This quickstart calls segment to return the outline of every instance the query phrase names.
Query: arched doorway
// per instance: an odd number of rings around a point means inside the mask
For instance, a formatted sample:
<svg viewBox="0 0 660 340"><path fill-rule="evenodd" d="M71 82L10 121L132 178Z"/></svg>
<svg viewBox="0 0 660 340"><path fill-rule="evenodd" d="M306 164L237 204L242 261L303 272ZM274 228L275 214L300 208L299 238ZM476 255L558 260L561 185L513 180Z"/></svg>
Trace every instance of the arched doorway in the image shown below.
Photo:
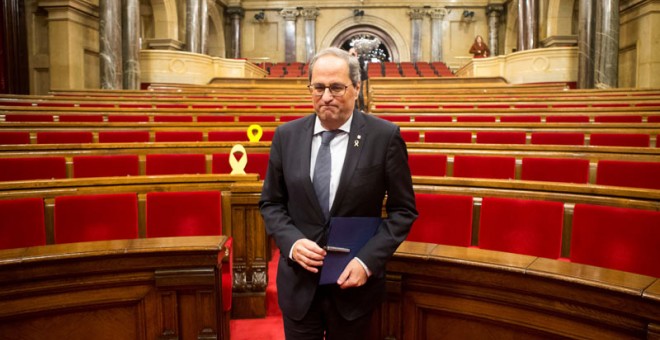
<svg viewBox="0 0 660 340"><path fill-rule="evenodd" d="M377 49L376 49L368 56L370 61L377 62L390 61L394 61L398 62L400 59L399 51L394 41L391 36L382 30L376 27L368 25L359 25L348 28L337 35L330 45L347 50L351 47L353 40L361 38L367 38L369 39L378 38L381 42Z"/></svg>

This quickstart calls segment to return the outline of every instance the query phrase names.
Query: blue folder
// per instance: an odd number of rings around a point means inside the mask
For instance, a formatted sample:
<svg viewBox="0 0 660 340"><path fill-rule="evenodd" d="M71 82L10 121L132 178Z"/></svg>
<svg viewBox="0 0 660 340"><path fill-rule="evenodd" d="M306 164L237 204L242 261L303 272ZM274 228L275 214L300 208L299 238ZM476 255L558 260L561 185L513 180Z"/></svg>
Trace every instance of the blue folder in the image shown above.
<svg viewBox="0 0 660 340"><path fill-rule="evenodd" d="M331 284L336 284L339 277L347 265L357 254L362 248L375 234L382 221L380 217L333 217L330 222L327 246L328 247L323 267L321 268L320 285Z"/></svg>

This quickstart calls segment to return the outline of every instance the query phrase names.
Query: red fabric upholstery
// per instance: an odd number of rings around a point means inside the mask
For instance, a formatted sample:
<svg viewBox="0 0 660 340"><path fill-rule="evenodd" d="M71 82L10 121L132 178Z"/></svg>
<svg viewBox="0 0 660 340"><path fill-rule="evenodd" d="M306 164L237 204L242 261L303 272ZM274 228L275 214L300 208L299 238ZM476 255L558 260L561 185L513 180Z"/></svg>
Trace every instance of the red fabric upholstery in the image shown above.
<svg viewBox="0 0 660 340"><path fill-rule="evenodd" d="M281 116L280 117L280 122L287 122L304 117L305 116L299 115L283 115Z"/></svg>
<svg viewBox="0 0 660 340"><path fill-rule="evenodd" d="M479 227L479 248L550 258L559 258L561 254L561 246L563 222L563 203L544 201L489 197L483 198Z"/></svg>
<svg viewBox="0 0 660 340"><path fill-rule="evenodd" d="M583 133L550 132L533 132L531 135L531 144L546 145L576 145L583 146L585 137Z"/></svg>
<svg viewBox="0 0 660 340"><path fill-rule="evenodd" d="M611 146L634 147L650 147L650 136L647 134L626 134L604 133L593 133L590 137L590 145L595 146Z"/></svg>
<svg viewBox="0 0 660 340"><path fill-rule="evenodd" d="M153 117L154 122L193 122L193 117L191 116L179 115L157 115Z"/></svg>
<svg viewBox="0 0 660 340"><path fill-rule="evenodd" d="M99 143L122 143L149 142L150 138L149 131L101 131L98 133Z"/></svg>
<svg viewBox="0 0 660 340"><path fill-rule="evenodd" d="M531 122L540 123L541 121L541 117L539 116L529 116L520 115L516 116L501 116L500 118L500 122L510 123L514 123Z"/></svg>
<svg viewBox="0 0 660 340"><path fill-rule="evenodd" d="M631 272L658 277L660 277L660 261L660 212L635 209L580 204L576 204L573 217L570 260L574 262Z"/></svg>
<svg viewBox="0 0 660 340"><path fill-rule="evenodd" d="M420 138L419 131L403 130L405 131L400 131L401 135L401 136L405 142L410 143L415 142L419 142Z"/></svg>
<svg viewBox="0 0 660 340"><path fill-rule="evenodd" d="M484 144L526 144L526 136L525 132L498 131L483 131L481 132L477 132L476 137L476 142Z"/></svg>
<svg viewBox="0 0 660 340"><path fill-rule="evenodd" d="M199 142L203 141L203 132L199 131L155 131L155 142Z"/></svg>
<svg viewBox="0 0 660 340"><path fill-rule="evenodd" d="M647 121L650 123L660 123L660 115L652 115L654 116L649 116L647 117Z"/></svg>
<svg viewBox="0 0 660 340"><path fill-rule="evenodd" d="M5 114L5 121L10 122L53 122L53 115L31 114Z"/></svg>
<svg viewBox="0 0 660 340"><path fill-rule="evenodd" d="M408 241L434 243L458 246L471 246L473 196L462 196L416 193L416 206L419 213L419 218L415 221L407 238Z"/></svg>
<svg viewBox="0 0 660 340"><path fill-rule="evenodd" d="M93 136L92 132L84 131L68 131L64 132L37 132L37 144L60 144L93 143Z"/></svg>
<svg viewBox="0 0 660 340"><path fill-rule="evenodd" d="M248 156L248 161L245 168L245 173L257 173L261 179L265 179L269 161L269 153L250 153ZM232 170L229 161L229 153L220 153L216 154L213 154L212 173L217 174L230 174Z"/></svg>
<svg viewBox="0 0 660 340"><path fill-rule="evenodd" d="M223 141L229 141L246 142L249 140L246 131L208 131L208 141L218 142Z"/></svg>
<svg viewBox="0 0 660 340"><path fill-rule="evenodd" d="M440 154L408 154L408 161L411 172L413 176L446 176L446 170L447 156Z"/></svg>
<svg viewBox="0 0 660 340"><path fill-rule="evenodd" d="M160 175L183 174L206 174L206 162L204 154L151 154L146 156L146 175Z"/></svg>
<svg viewBox="0 0 660 340"><path fill-rule="evenodd" d="M629 187L652 189L660 189L660 162L647 162L629 161L607 160L599 160L597 167L596 184Z"/></svg>
<svg viewBox="0 0 660 340"><path fill-rule="evenodd" d="M73 157L73 178L99 177L120 176L139 176L139 159L138 155L104 155L102 156L79 156Z"/></svg>
<svg viewBox="0 0 660 340"><path fill-rule="evenodd" d="M45 245L46 241L44 210L43 200L40 198L29 198L23 199L0 200L0 249L18 248Z"/></svg>
<svg viewBox="0 0 660 340"><path fill-rule="evenodd" d="M546 118L546 122L553 123L588 123L589 121L589 117L587 116L569 116L564 115L560 116L547 116Z"/></svg>
<svg viewBox="0 0 660 340"><path fill-rule="evenodd" d="M638 115L618 115L616 116L595 116L594 119L595 122L604 123L641 123L642 121L642 116Z"/></svg>
<svg viewBox="0 0 660 340"><path fill-rule="evenodd" d="M62 122L103 122L103 116L101 115L83 115L67 114L63 114L59 116L59 121Z"/></svg>
<svg viewBox="0 0 660 340"><path fill-rule="evenodd" d="M450 116L427 115L426 115L415 116L415 121L418 122L452 122L452 117Z"/></svg>
<svg viewBox="0 0 660 340"><path fill-rule="evenodd" d="M198 192L151 192L146 195L146 237L198 236L207 235L222 235L221 199L219 191L200 191Z"/></svg>
<svg viewBox="0 0 660 340"><path fill-rule="evenodd" d="M410 122L410 116L404 115L379 115L378 117L391 122Z"/></svg>
<svg viewBox="0 0 660 340"><path fill-rule="evenodd" d="M454 169L453 176L456 177L478 178L501 179L513 179L515 176L515 157L469 156L458 155L454 157Z"/></svg>
<svg viewBox="0 0 660 340"><path fill-rule="evenodd" d="M149 116L125 115L109 115L108 117L108 121L111 122L149 122Z"/></svg>
<svg viewBox="0 0 660 340"><path fill-rule="evenodd" d="M457 118L457 122L496 122L496 117L494 116L458 116Z"/></svg>
<svg viewBox="0 0 660 340"><path fill-rule="evenodd" d="M472 143L472 133L467 131L426 131L425 134L424 141L428 143Z"/></svg>
<svg viewBox="0 0 660 340"><path fill-rule="evenodd" d="M585 159L540 158L525 157L522 160L521 180L542 181L576 183L587 184L589 180L589 160Z"/></svg>
<svg viewBox="0 0 660 340"><path fill-rule="evenodd" d="M57 179L66 178L66 161L64 157L30 157L28 158L0 158L0 181L34 180L41 179Z"/></svg>
<svg viewBox="0 0 660 340"><path fill-rule="evenodd" d="M133 193L115 194L68 196L55 197L54 232L55 243L63 243L123 239L132 239L138 237L138 220L137 195Z"/></svg>
<svg viewBox="0 0 660 340"><path fill-rule="evenodd" d="M241 115L237 117L240 122L274 122L276 121L275 116L259 115Z"/></svg>
<svg viewBox="0 0 660 340"><path fill-rule="evenodd" d="M0 144L30 144L30 132L14 132L0 131Z"/></svg>
<svg viewBox="0 0 660 340"><path fill-rule="evenodd" d="M197 122L234 122L235 120L234 116L222 115L204 115L202 116L197 116Z"/></svg>

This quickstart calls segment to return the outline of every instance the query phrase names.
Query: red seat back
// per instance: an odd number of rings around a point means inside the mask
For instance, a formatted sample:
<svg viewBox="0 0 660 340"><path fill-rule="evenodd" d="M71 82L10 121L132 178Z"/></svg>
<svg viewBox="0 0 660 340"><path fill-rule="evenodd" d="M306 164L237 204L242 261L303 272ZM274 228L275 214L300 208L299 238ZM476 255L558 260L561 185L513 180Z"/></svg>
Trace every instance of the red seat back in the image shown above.
<svg viewBox="0 0 660 340"><path fill-rule="evenodd" d="M499 131L483 131L481 132L477 132L476 137L476 142L486 144L526 144L526 136L525 132Z"/></svg>
<svg viewBox="0 0 660 340"><path fill-rule="evenodd" d="M193 122L193 118L192 116L182 115L155 115L153 118L154 122Z"/></svg>
<svg viewBox="0 0 660 340"><path fill-rule="evenodd" d="M10 122L53 122L53 115L33 114L6 114L5 117L5 121Z"/></svg>
<svg viewBox="0 0 660 340"><path fill-rule="evenodd" d="M496 117L494 116L483 116L470 115L466 116L458 116L457 118L457 122L496 122Z"/></svg>
<svg viewBox="0 0 660 340"><path fill-rule="evenodd" d="M540 123L541 121L541 117L539 116L533 116L518 115L514 116L501 116L500 118L500 122L509 123L520 123L527 122Z"/></svg>
<svg viewBox="0 0 660 340"><path fill-rule="evenodd" d="M89 143L93 143L93 136L92 132L84 131L68 131L64 132L37 132L37 144L66 144Z"/></svg>
<svg viewBox="0 0 660 340"><path fill-rule="evenodd" d="M585 159L540 158L526 157L522 160L521 180L525 180L576 183L586 184L589 180L589 160Z"/></svg>
<svg viewBox="0 0 660 340"><path fill-rule="evenodd" d="M550 258L559 258L561 254L561 246L563 222L563 202L556 202L490 197L483 198L479 227L479 248Z"/></svg>
<svg viewBox="0 0 660 340"><path fill-rule="evenodd" d="M66 178L66 161L64 157L27 157L25 158L0 158L0 181L36 180L41 179L57 179Z"/></svg>
<svg viewBox="0 0 660 340"><path fill-rule="evenodd" d="M593 121L600 123L642 123L642 116L638 115L617 115L611 116L595 116Z"/></svg>
<svg viewBox="0 0 660 340"><path fill-rule="evenodd" d="M440 154L408 154L408 163L413 176L445 176L446 172L447 156Z"/></svg>
<svg viewBox="0 0 660 340"><path fill-rule="evenodd" d="M20 131L14 132L0 131L0 144L30 144L30 132L18 132Z"/></svg>
<svg viewBox="0 0 660 340"><path fill-rule="evenodd" d="M531 135L531 144L546 145L576 145L583 146L585 137L583 133L552 132L533 132Z"/></svg>
<svg viewBox="0 0 660 340"><path fill-rule="evenodd" d="M418 122L452 122L452 117L450 116L429 115L428 115L418 115L420 116L415 116L415 121Z"/></svg>
<svg viewBox="0 0 660 340"><path fill-rule="evenodd" d="M403 140L408 143L419 142L420 138L419 132L417 131L405 130L400 132Z"/></svg>
<svg viewBox="0 0 660 340"><path fill-rule="evenodd" d="M245 173L257 173L261 179L264 179L266 175L269 161L269 153L250 153L248 156L248 161L245 168ZM212 173L217 174L230 174L232 171L229 161L229 153L219 153L213 155Z"/></svg>
<svg viewBox="0 0 660 340"><path fill-rule="evenodd" d="M103 122L103 116L101 115L87 115L67 114L61 114L59 117L59 121L62 122Z"/></svg>
<svg viewBox="0 0 660 340"><path fill-rule="evenodd" d="M211 235L218 235L222 234L221 196L219 191L201 191L197 192L151 192L146 195L146 237L198 236Z"/></svg>
<svg viewBox="0 0 660 340"><path fill-rule="evenodd" d="M240 122L274 122L276 121L275 116L265 115L241 115L237 117Z"/></svg>
<svg viewBox="0 0 660 340"><path fill-rule="evenodd" d="M55 243L63 243L123 239L132 239L138 237L138 224L137 195L133 193L126 194L112 194L69 196L55 197L54 228Z"/></svg>
<svg viewBox="0 0 660 340"><path fill-rule="evenodd" d="M98 133L99 139L99 143L133 143L137 142L144 143L149 142L150 138L149 131L101 131Z"/></svg>
<svg viewBox="0 0 660 340"><path fill-rule="evenodd" d="M233 122L235 121L234 116L224 115L199 115L201 116L197 116L197 122Z"/></svg>
<svg viewBox="0 0 660 340"><path fill-rule="evenodd" d="M611 146L634 147L650 147L650 137L648 134L644 134L602 133L595 133L590 135L590 145L595 146Z"/></svg>
<svg viewBox="0 0 660 340"><path fill-rule="evenodd" d="M246 142L249 140L246 131L208 131L208 141L219 142L229 141L232 142Z"/></svg>
<svg viewBox="0 0 660 340"><path fill-rule="evenodd" d="M456 177L478 178L501 179L513 179L515 176L515 157L469 156L458 155L454 157L454 169L453 176Z"/></svg>
<svg viewBox="0 0 660 340"><path fill-rule="evenodd" d="M146 175L160 175L183 174L206 174L206 162L204 154L152 154L150 155L146 155Z"/></svg>
<svg viewBox="0 0 660 340"><path fill-rule="evenodd" d="M79 156L73 157L73 178L99 177L120 176L139 176L139 159L138 155L104 155L102 156Z"/></svg>
<svg viewBox="0 0 660 340"><path fill-rule="evenodd" d="M111 122L149 122L149 116L143 115L109 115L108 117L108 121Z"/></svg>
<svg viewBox="0 0 660 340"><path fill-rule="evenodd" d="M419 214L418 219L415 221L407 238L408 241L424 242L460 246L468 246L471 244L472 224L472 216L473 200L472 196L463 196L415 193L416 205Z"/></svg>
<svg viewBox="0 0 660 340"><path fill-rule="evenodd" d="M597 167L596 184L618 186L652 189L660 189L660 162L645 162L629 161L607 160L599 160Z"/></svg>
<svg viewBox="0 0 660 340"><path fill-rule="evenodd" d="M203 132L197 131L156 131L155 134L155 142L199 142L203 141Z"/></svg>
<svg viewBox="0 0 660 340"><path fill-rule="evenodd" d="M424 141L430 143L472 143L472 133L467 131L426 131L425 134Z"/></svg>
<svg viewBox="0 0 660 340"><path fill-rule="evenodd" d="M660 277L660 261L660 212L635 209L580 204L576 204L573 217L570 260L574 262L631 272L658 277Z"/></svg>
<svg viewBox="0 0 660 340"><path fill-rule="evenodd" d="M45 245L46 241L44 210L43 200L39 198L28 198L22 199L0 200L0 249L5 249L27 247Z"/></svg>
<svg viewBox="0 0 660 340"><path fill-rule="evenodd" d="M578 116L563 115L559 116L547 116L546 118L546 122L551 123L588 123L589 121L589 117L587 116Z"/></svg>

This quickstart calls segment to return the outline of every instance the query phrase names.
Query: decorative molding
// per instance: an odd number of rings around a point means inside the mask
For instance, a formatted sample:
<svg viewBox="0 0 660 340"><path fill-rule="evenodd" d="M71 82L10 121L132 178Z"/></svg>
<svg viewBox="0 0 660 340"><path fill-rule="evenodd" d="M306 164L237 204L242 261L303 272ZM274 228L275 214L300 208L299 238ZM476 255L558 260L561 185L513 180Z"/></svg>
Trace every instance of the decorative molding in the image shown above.
<svg viewBox="0 0 660 340"><path fill-rule="evenodd" d="M300 11L300 15L306 20L316 20L316 19L320 14L320 12L318 8L304 8Z"/></svg>
<svg viewBox="0 0 660 340"><path fill-rule="evenodd" d="M299 11L295 8L284 8L286 9L282 9L279 13L285 20L290 21L295 21L298 15L299 16L300 15L300 11Z"/></svg>
<svg viewBox="0 0 660 340"><path fill-rule="evenodd" d="M411 20L414 20L423 19L424 17L427 13L426 9L419 7L411 7L410 11L408 11L409 17L410 15Z"/></svg>
<svg viewBox="0 0 660 340"><path fill-rule="evenodd" d="M239 18L244 18L245 14L245 10L241 7L228 7L226 10L227 15L229 15L232 19Z"/></svg>
<svg viewBox="0 0 660 340"><path fill-rule="evenodd" d="M446 9L441 7L442 8L433 8L429 10L427 14L433 19L436 20L443 20L444 18L448 13Z"/></svg>
<svg viewBox="0 0 660 340"><path fill-rule="evenodd" d="M486 14L489 16L501 16L504 11L504 6L500 4L488 4L490 5L486 6Z"/></svg>

